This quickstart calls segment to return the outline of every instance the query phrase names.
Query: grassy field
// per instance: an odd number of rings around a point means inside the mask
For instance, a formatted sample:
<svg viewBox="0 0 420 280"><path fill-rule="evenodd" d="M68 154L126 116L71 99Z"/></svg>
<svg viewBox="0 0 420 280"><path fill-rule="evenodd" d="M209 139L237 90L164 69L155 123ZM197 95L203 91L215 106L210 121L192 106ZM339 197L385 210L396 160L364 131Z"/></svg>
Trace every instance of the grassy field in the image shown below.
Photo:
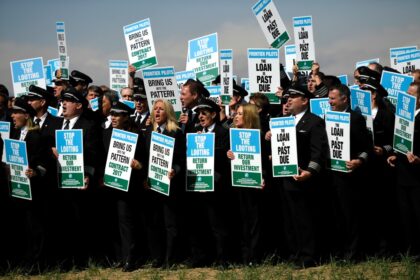
<svg viewBox="0 0 420 280"><path fill-rule="evenodd" d="M125 273L118 269L103 268L93 265L82 271L72 271L64 273L56 272L52 271L47 273L35 276L26 276L21 274L18 270L10 272L0 277L0 279L76 279L158 279L195 279L206 279L225 280L244 279L248 280L269 279L356 279L420 279L420 263L415 261L406 257L397 262L386 259L372 259L368 261L356 264L332 262L321 266L304 269L298 269L288 264L280 264L274 265L268 264L264 264L254 267L232 267L227 269L207 268L188 269L181 266L168 269L143 268L129 273Z"/></svg>

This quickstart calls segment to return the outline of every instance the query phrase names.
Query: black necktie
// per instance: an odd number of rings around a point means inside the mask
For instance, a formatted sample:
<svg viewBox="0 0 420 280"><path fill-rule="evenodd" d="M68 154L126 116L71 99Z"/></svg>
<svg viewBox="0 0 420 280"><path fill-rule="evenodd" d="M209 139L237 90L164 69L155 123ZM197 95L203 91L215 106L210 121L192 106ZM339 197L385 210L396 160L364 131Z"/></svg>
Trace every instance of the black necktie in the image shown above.
<svg viewBox="0 0 420 280"><path fill-rule="evenodd" d="M160 133L163 131L161 129L158 125L157 130L157 132Z"/></svg>
<svg viewBox="0 0 420 280"><path fill-rule="evenodd" d="M208 127L204 128L204 133L207 133L208 132L208 128L206 128Z"/></svg>
<svg viewBox="0 0 420 280"><path fill-rule="evenodd" d="M137 114L135 121L135 122L139 127L141 123L141 114Z"/></svg>
<svg viewBox="0 0 420 280"><path fill-rule="evenodd" d="M41 118L40 120L40 118L36 118L35 121L35 125L40 127Z"/></svg>
<svg viewBox="0 0 420 280"><path fill-rule="evenodd" d="M69 129L70 120L66 120L65 123L64 129L67 130Z"/></svg>

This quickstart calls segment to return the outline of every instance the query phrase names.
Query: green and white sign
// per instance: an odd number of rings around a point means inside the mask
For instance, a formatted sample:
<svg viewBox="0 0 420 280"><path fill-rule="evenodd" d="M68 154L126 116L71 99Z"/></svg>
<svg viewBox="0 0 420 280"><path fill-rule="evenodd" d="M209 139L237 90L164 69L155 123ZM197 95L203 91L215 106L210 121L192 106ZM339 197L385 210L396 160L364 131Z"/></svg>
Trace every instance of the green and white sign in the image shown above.
<svg viewBox="0 0 420 280"><path fill-rule="evenodd" d="M381 85L387 90L388 94L387 98L396 106L398 94L400 92L406 93L410 85L413 81L415 77L387 71L383 71L382 73L381 80Z"/></svg>
<svg viewBox="0 0 420 280"><path fill-rule="evenodd" d="M237 187L262 188L262 167L261 154L260 131L259 129L242 129L230 128L230 136L231 150L234 154L234 158L231 162L232 180L232 185Z"/></svg>
<svg viewBox="0 0 420 280"><path fill-rule="evenodd" d="M0 121L0 134L3 141L10 138L10 122ZM3 155L1 160L2 162L6 162L6 158L5 145L3 145Z"/></svg>
<svg viewBox="0 0 420 280"><path fill-rule="evenodd" d="M220 84L222 88L221 95L222 104L225 105L229 105L229 103L232 97L233 91L233 52L230 48L229 50L221 50L220 53Z"/></svg>
<svg viewBox="0 0 420 280"><path fill-rule="evenodd" d="M115 91L120 95L120 92L122 88L128 87L128 61L122 60L109 60L109 68L110 84L110 88Z"/></svg>
<svg viewBox="0 0 420 280"><path fill-rule="evenodd" d="M211 85L211 82L218 76L219 72L219 61L218 38L217 33L213 33L199 38L193 39L188 41L188 52L187 65L186 70L194 70L197 78L199 80L205 85Z"/></svg>
<svg viewBox="0 0 420 280"><path fill-rule="evenodd" d="M186 186L186 191L209 192L214 191L214 168L215 164L214 157L214 149L215 137L214 133L187 133L187 163Z"/></svg>
<svg viewBox="0 0 420 280"><path fill-rule="evenodd" d="M169 196L170 192L170 180L168 175L172 168L173 154L174 153L175 139L171 137L155 132L152 132L151 139L150 150L149 167L148 176L149 182L151 189L162 194Z"/></svg>
<svg viewBox="0 0 420 280"><path fill-rule="evenodd" d="M10 62L11 70L13 85L14 96L17 97L28 94L30 85L35 85L44 89L46 89L46 83L44 73L43 65L43 61L42 57L37 57L39 58L34 58L17 61Z"/></svg>
<svg viewBox="0 0 420 280"><path fill-rule="evenodd" d="M109 148L107 158L105 169L104 180L104 184L112 188L124 191L128 191L132 169L130 165L134 157L137 143L138 135L135 133L128 132L123 130L113 129Z"/></svg>
<svg viewBox="0 0 420 280"><path fill-rule="evenodd" d="M279 49L282 46L290 39L285 26L282 20L274 3L270 0L259 0L252 8L252 9L263 32L266 38L268 43L271 47Z"/></svg>
<svg viewBox="0 0 420 280"><path fill-rule="evenodd" d="M157 65L158 61L156 55L151 26L150 19L148 18L143 20L123 27L124 34L128 53L129 61L137 70Z"/></svg>
<svg viewBox="0 0 420 280"><path fill-rule="evenodd" d="M416 98L408 94L400 92L398 93L396 110L395 121L394 135L393 148L398 152L405 154L408 152L413 152L414 130L415 115L416 105Z"/></svg>
<svg viewBox="0 0 420 280"><path fill-rule="evenodd" d="M217 104L218 104L221 94L221 86L219 85L215 85L217 86L206 86L205 88L209 91L210 95L209 98Z"/></svg>
<svg viewBox="0 0 420 280"><path fill-rule="evenodd" d="M6 162L10 167L11 189L11 195L14 197L28 200L32 200L31 186L29 178L25 175L25 171L29 168L26 143L25 141L21 141L9 139L5 139L4 142L6 154Z"/></svg>
<svg viewBox="0 0 420 280"><path fill-rule="evenodd" d="M420 50L416 50L418 51L411 52L406 54L404 54L397 56L397 63L396 70L400 71L403 74L408 74L410 73L416 69L420 69Z"/></svg>
<svg viewBox="0 0 420 280"><path fill-rule="evenodd" d="M82 188L85 186L84 181L84 169L83 146L83 134L82 129L75 129L71 130L56 130L55 134L56 138L56 146L58 154L59 174L59 186L62 188Z"/></svg>
<svg viewBox="0 0 420 280"><path fill-rule="evenodd" d="M174 67L164 67L162 68L154 68L146 69L142 70L144 82L149 108L153 108L153 104L156 100L161 99L167 100L171 103L174 108L175 113L177 118L179 117L182 111L182 106L180 98L180 95L175 77L175 72Z"/></svg>
<svg viewBox="0 0 420 280"><path fill-rule="evenodd" d="M272 134L271 140L272 158L273 177L288 177L299 174L298 170L297 143L295 121L295 117L282 117L278 118L272 118L270 121L270 127Z"/></svg>
<svg viewBox="0 0 420 280"><path fill-rule="evenodd" d="M297 64L299 71L310 71L315 60L315 46L314 42L313 29L312 16L306 16L302 17L293 17L294 34L296 50L296 54Z"/></svg>
<svg viewBox="0 0 420 280"><path fill-rule="evenodd" d="M61 78L64 79L69 79L69 61L67 48L66 41L65 30L65 26L64 22L56 22L57 44L58 42L58 52L60 64L61 74Z"/></svg>
<svg viewBox="0 0 420 280"><path fill-rule="evenodd" d="M390 48L390 64L391 68L397 69L398 65L397 58L399 55L402 55L417 51L417 46L405 46L407 47Z"/></svg>
<svg viewBox="0 0 420 280"><path fill-rule="evenodd" d="M248 49L248 63L249 85L251 94L259 92L266 94L271 104L280 104L280 100L275 94L277 89L280 85L280 70L279 49Z"/></svg>
<svg viewBox="0 0 420 280"><path fill-rule="evenodd" d="M351 91L351 108L352 110L360 113L364 117L366 121L366 125L371 134L372 138L374 135L373 119L372 110L372 100L370 91L360 90L361 89L352 88Z"/></svg>
<svg viewBox="0 0 420 280"><path fill-rule="evenodd" d="M331 170L343 172L349 172L346 166L346 161L350 161L350 113L344 112L327 111L325 116L326 124L326 131L327 133L330 151L330 166Z"/></svg>

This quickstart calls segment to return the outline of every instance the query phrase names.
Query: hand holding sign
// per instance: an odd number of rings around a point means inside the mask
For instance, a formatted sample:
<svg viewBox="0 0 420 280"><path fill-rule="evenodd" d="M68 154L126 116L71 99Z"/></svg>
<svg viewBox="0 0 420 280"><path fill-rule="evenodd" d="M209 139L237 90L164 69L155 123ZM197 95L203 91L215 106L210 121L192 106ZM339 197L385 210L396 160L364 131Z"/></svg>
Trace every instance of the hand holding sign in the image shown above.
<svg viewBox="0 0 420 280"><path fill-rule="evenodd" d="M362 165L362 163L363 163L361 159L352 159L354 160L346 161L346 166L348 170L353 171Z"/></svg>
<svg viewBox="0 0 420 280"><path fill-rule="evenodd" d="M303 182L308 180L312 175L312 173L306 170L304 170L300 168L299 169L299 175L295 175L294 174L293 179L298 182Z"/></svg>
<svg viewBox="0 0 420 280"><path fill-rule="evenodd" d="M408 160L410 164L420 164L420 158L412 153L411 152L407 152L407 156L406 154Z"/></svg>
<svg viewBox="0 0 420 280"><path fill-rule="evenodd" d="M30 168L28 168L27 170L26 168L25 175L29 178L31 178L37 176L37 172L34 170Z"/></svg>
<svg viewBox="0 0 420 280"><path fill-rule="evenodd" d="M230 150L227 152L227 156L230 160L234 160L235 158L235 157L234 153Z"/></svg>

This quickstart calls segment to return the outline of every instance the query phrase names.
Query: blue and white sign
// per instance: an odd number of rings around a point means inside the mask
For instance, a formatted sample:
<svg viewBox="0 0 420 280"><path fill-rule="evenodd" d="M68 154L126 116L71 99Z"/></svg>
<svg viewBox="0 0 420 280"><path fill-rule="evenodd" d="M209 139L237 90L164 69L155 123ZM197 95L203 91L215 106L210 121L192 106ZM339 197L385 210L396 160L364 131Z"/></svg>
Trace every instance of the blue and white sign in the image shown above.
<svg viewBox="0 0 420 280"><path fill-rule="evenodd" d="M397 58L400 55L402 55L417 51L417 46L405 46L407 47L390 48L390 65L391 67L396 69L398 65Z"/></svg>
<svg viewBox="0 0 420 280"><path fill-rule="evenodd" d="M58 54L60 63L61 77L61 78L66 79L70 78L69 77L69 60L67 47L66 43L65 28L65 23L63 22L56 22L57 44L58 42Z"/></svg>
<svg viewBox="0 0 420 280"><path fill-rule="evenodd" d="M296 47L293 43L293 45L286 45L284 49L285 53L285 70L290 80L292 76L293 78L293 67L296 63Z"/></svg>
<svg viewBox="0 0 420 280"><path fill-rule="evenodd" d="M357 62L356 61L355 68L357 69L359 67L363 66L367 66L371 63L374 62L379 63L379 58L373 58L375 59L370 59Z"/></svg>
<svg viewBox="0 0 420 280"><path fill-rule="evenodd" d="M44 65L44 73L46 84L46 86L53 86L52 77L51 66L49 65Z"/></svg>
<svg viewBox="0 0 420 280"><path fill-rule="evenodd" d="M191 79L195 80L196 78L195 72L192 70L187 70L189 71L183 71L177 72L175 73L177 84L180 91L182 86L187 80Z"/></svg>
<svg viewBox="0 0 420 280"><path fill-rule="evenodd" d="M382 74L381 81L381 85L386 89L388 93L388 97L387 98L396 106L397 101L398 93L402 92L406 93L412 81L413 83L414 77L406 75L391 72L387 71L383 71Z"/></svg>
<svg viewBox="0 0 420 280"><path fill-rule="evenodd" d="M187 133L187 164L186 189L187 191L210 192L214 191L214 174L215 160L214 162L215 137L215 133Z"/></svg>
<svg viewBox="0 0 420 280"><path fill-rule="evenodd" d="M35 85L44 89L46 89L46 85L44 73L43 62L42 56L37 58L34 58L17 61L10 62L12 78L13 84L14 96L17 97L25 95L29 92L29 85Z"/></svg>
<svg viewBox="0 0 420 280"><path fill-rule="evenodd" d="M188 41L188 57L186 70L192 70L195 72L197 79L201 81L205 85L211 85L211 83L219 74L219 57L218 40L218 36L216 32L212 34L208 35L194 39Z"/></svg>
<svg viewBox="0 0 420 280"><path fill-rule="evenodd" d="M347 86L348 84L349 86L348 79L348 75L341 75L336 77L340 78L339 79L341 83L342 84Z"/></svg>
<svg viewBox="0 0 420 280"><path fill-rule="evenodd" d="M260 0L255 4L253 5L252 9L263 32L266 38L269 45L274 48L278 49L286 43L290 38L287 32L287 30L283 22L273 1L269 0Z"/></svg>
<svg viewBox="0 0 420 280"><path fill-rule="evenodd" d="M56 130L55 134L56 138L56 147L58 155L59 171L59 187L64 188L85 188L84 177L84 169L83 146L83 134L82 129L73 129L71 130Z"/></svg>
<svg viewBox="0 0 420 280"><path fill-rule="evenodd" d="M232 181L232 185L238 187L261 188L263 183L262 178L261 144L260 141L260 129L244 129L230 128L230 138L231 150L234 154L234 158L231 162Z"/></svg>
<svg viewBox="0 0 420 280"><path fill-rule="evenodd" d="M175 139L171 137L155 132L152 132L150 148L149 167L148 176L149 182L151 189L162 194L169 196L170 192L170 180L168 176L169 173L172 169L172 165L175 142Z"/></svg>
<svg viewBox="0 0 420 280"><path fill-rule="evenodd" d="M10 138L10 122L0 121L0 134L3 141ZM5 147L3 144L3 155L1 160L2 162L6 162L6 158Z"/></svg>
<svg viewBox="0 0 420 280"><path fill-rule="evenodd" d="M109 68L110 84L110 88L120 94L121 89L127 87L128 87L128 61L122 60L109 60Z"/></svg>
<svg viewBox="0 0 420 280"><path fill-rule="evenodd" d="M273 177L290 177L299 174L298 167L298 157L296 131L295 123L295 119L292 115L292 117L288 117L272 118L270 121L270 129L272 134L271 141L272 163L273 173Z"/></svg>
<svg viewBox="0 0 420 280"><path fill-rule="evenodd" d="M221 50L220 53L220 84L222 88L221 95L222 104L225 105L229 105L233 92L233 52L230 48L229 50Z"/></svg>
<svg viewBox="0 0 420 280"><path fill-rule="evenodd" d="M49 106L47 110L51 115L58 117L58 109L57 109L53 107Z"/></svg>
<svg viewBox="0 0 420 280"><path fill-rule="evenodd" d="M6 162L10 167L11 194L14 197L28 200L32 200L31 184L29 178L25 175L25 171L29 168L28 160L26 143L25 141L21 141L9 139L5 139L4 142L6 154Z"/></svg>
<svg viewBox="0 0 420 280"><path fill-rule="evenodd" d="M141 21L133 23L129 25L123 27L126 45L130 64L134 66L138 70L154 66L158 64L152 32L150 19L148 18Z"/></svg>
<svg viewBox="0 0 420 280"><path fill-rule="evenodd" d="M130 107L131 109L135 109L135 103L134 101L126 100L121 100L122 102L123 103Z"/></svg>
<svg viewBox="0 0 420 280"><path fill-rule="evenodd" d="M401 73L406 74L410 73L416 69L420 69L420 50L419 50L405 54L402 54L397 56L397 64L396 69L401 72Z"/></svg>
<svg viewBox="0 0 420 280"><path fill-rule="evenodd" d="M396 114L395 119L394 137L393 148L398 152L405 154L408 152L413 152L414 130L415 115L416 105L416 98L408 94L399 91L397 98Z"/></svg>
<svg viewBox="0 0 420 280"><path fill-rule="evenodd" d="M312 16L305 16L301 17L293 17L294 36L296 49L296 54L297 64L299 71L310 71L315 60L315 48L313 30L313 25Z"/></svg>
<svg viewBox="0 0 420 280"><path fill-rule="evenodd" d="M344 112L327 111L325 116L326 126L326 130L329 144L330 152L330 166L331 170L342 172L349 172L345 162L350 161L350 113Z"/></svg>
<svg viewBox="0 0 420 280"><path fill-rule="evenodd" d="M55 74L56 72L56 70L60 69L60 60L58 59L51 59L53 60L48 60L47 63L51 68L52 78L52 80L56 78L57 78Z"/></svg>
<svg viewBox="0 0 420 280"><path fill-rule="evenodd" d="M372 105L371 93L368 91L366 91L358 89L351 89L351 109L360 113L365 117L366 121L366 125L372 136L373 138L374 133L373 126Z"/></svg>
<svg viewBox="0 0 420 280"><path fill-rule="evenodd" d="M94 98L90 100L89 99L90 106L92 110L93 111L97 111L99 108L99 98L97 97L95 98Z"/></svg>
<svg viewBox="0 0 420 280"><path fill-rule="evenodd" d="M331 109L331 107L329 103L329 98L314 98L310 99L310 112L322 118L324 118L326 111L332 110Z"/></svg>
<svg viewBox="0 0 420 280"><path fill-rule="evenodd" d="M219 102L219 101L221 94L221 86L219 85L215 85L217 86L206 86L205 88L209 91L210 95L209 99L210 99L216 103L217 105Z"/></svg>
<svg viewBox="0 0 420 280"><path fill-rule="evenodd" d="M260 92L266 94L271 104L280 104L280 99L276 95L277 87L281 86L280 85L280 70L279 49L248 49L248 67L250 94Z"/></svg>

